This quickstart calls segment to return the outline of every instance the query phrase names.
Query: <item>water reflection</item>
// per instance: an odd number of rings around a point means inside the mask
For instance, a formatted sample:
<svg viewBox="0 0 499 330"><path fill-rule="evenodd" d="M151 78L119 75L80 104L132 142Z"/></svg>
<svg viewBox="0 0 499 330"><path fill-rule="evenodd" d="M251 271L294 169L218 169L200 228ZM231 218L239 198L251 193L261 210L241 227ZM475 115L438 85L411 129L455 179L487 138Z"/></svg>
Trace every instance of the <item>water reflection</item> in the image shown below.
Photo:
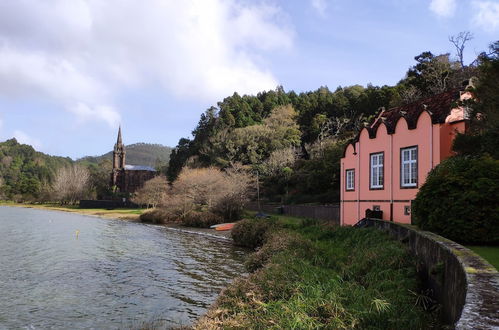
<svg viewBox="0 0 499 330"><path fill-rule="evenodd" d="M245 252L223 241L197 235L171 231L165 228L120 221L113 221L72 214L20 208L0 207L0 329L21 328L117 328L155 319L159 319L171 324L188 324L204 312L221 290L234 278L243 272L242 262ZM76 230L80 231L78 239L75 234Z"/></svg>

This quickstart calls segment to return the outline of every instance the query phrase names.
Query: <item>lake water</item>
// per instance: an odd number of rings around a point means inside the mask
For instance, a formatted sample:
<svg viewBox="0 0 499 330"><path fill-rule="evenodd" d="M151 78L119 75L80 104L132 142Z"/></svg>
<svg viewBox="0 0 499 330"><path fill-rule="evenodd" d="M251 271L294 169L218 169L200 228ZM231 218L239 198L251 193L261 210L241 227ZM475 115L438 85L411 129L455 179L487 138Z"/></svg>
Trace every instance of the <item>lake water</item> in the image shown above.
<svg viewBox="0 0 499 330"><path fill-rule="evenodd" d="M0 207L0 329L93 328L97 329L136 328L146 322L159 321L169 326L187 325L203 314L224 287L244 271L242 264L246 251L233 247L229 242L200 235L175 231L162 227L118 220L108 220L68 213L10 207Z"/></svg>

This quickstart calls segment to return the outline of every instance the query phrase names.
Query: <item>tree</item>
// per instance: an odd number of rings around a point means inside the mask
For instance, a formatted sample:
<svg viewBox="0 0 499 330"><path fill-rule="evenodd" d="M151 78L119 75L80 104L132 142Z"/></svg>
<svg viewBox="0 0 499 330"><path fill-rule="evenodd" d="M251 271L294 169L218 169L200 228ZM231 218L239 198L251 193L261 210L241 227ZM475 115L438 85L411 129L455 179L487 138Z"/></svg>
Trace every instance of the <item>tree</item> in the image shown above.
<svg viewBox="0 0 499 330"><path fill-rule="evenodd" d="M90 173L88 169L81 165L76 164L59 168L56 173L54 179L52 186L54 197L62 203L74 204L78 201L88 196L90 192Z"/></svg>
<svg viewBox="0 0 499 330"><path fill-rule="evenodd" d="M465 68L464 61L464 52L465 46L467 42L473 39L473 35L471 32L467 31L462 31L464 32L460 32L457 36L451 36L449 37L449 41L453 44L456 49L456 55L461 68Z"/></svg>
<svg viewBox="0 0 499 330"><path fill-rule="evenodd" d="M471 91L475 94L476 98L471 100L466 101L463 105L469 110L469 116L470 124L466 134L459 134L454 141L453 149L460 154L465 155L478 155L486 153L499 160L499 40L489 46L491 51L487 54L483 52L480 56L480 64L478 68L479 78L476 87L477 88Z"/></svg>
<svg viewBox="0 0 499 330"><path fill-rule="evenodd" d="M169 220L187 222L191 225L205 226L225 220L236 220L241 216L243 208L248 198L251 178L242 167L237 166L223 171L214 167L204 168L184 168L162 201L161 207Z"/></svg>
<svg viewBox="0 0 499 330"><path fill-rule="evenodd" d="M143 186L136 191L132 199L133 202L140 205L144 205L155 207L163 201L166 196L168 188L168 182L165 176L161 175L153 178L145 182Z"/></svg>
<svg viewBox="0 0 499 330"><path fill-rule="evenodd" d="M445 237L458 242L470 244L499 244L499 205L496 200L499 195L499 161L488 157L453 157L444 161L431 171L413 203L413 213L421 229L432 231Z"/></svg>
<svg viewBox="0 0 499 330"><path fill-rule="evenodd" d="M435 56L430 52L424 52L414 58L418 62L416 65L409 69L405 81L408 86L414 86L418 88L424 96L431 96L445 91L452 87L450 83L452 73L456 68L456 63L449 60L450 53Z"/></svg>

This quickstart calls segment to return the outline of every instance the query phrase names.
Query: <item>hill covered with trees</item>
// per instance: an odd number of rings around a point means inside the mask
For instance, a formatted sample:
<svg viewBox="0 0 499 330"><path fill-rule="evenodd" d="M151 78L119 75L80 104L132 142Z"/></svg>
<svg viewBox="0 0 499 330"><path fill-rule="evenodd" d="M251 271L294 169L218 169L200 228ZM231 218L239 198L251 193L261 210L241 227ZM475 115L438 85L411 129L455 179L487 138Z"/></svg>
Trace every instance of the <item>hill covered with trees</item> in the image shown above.
<svg viewBox="0 0 499 330"><path fill-rule="evenodd" d="M0 200L35 201L58 200L57 196L61 191L61 187L68 184L59 184L64 177L64 173L75 169L86 173L87 181L79 188L82 196L93 197L99 197L109 196L109 182L112 165L112 151L98 157L87 157L74 161L70 158L51 156L37 151L31 146L18 143L16 139L11 139L0 143ZM168 162L171 148L156 144L138 143L126 147L128 164L148 165L165 172Z"/></svg>
<svg viewBox="0 0 499 330"><path fill-rule="evenodd" d="M0 199L18 200L23 199L35 199L39 198L41 193L46 187L53 177L57 169L69 165L73 162L69 157L65 158L47 155L43 153L35 151L33 147L25 144L19 144L15 138L0 143Z"/></svg>
<svg viewBox="0 0 499 330"><path fill-rule="evenodd" d="M153 167L157 167L168 163L172 148L158 144L140 143L137 143L126 146L126 163L134 165L144 165ZM80 162L98 164L104 160L112 160L113 151L111 151L99 156L87 156L77 160Z"/></svg>
<svg viewBox="0 0 499 330"><path fill-rule="evenodd" d="M184 166L191 168L213 166L226 168L238 163L243 165L249 170L260 175L264 195L271 200L288 202L319 202L324 203L337 202L339 198L339 160L342 156L344 145L383 108L395 107L454 88L461 87L464 81L472 77L483 75L483 66L490 53L483 52L467 66L463 59L463 49L472 36L466 31L449 39L456 52L453 57L449 53L437 55L427 51L415 56L415 64L409 68L402 79L394 86L355 85L346 87L340 86L333 90L325 86L313 91L299 93L284 90L282 86L253 95L240 95L235 93L207 109L192 132L192 138L182 138L172 153L169 164L168 179L174 181Z"/></svg>

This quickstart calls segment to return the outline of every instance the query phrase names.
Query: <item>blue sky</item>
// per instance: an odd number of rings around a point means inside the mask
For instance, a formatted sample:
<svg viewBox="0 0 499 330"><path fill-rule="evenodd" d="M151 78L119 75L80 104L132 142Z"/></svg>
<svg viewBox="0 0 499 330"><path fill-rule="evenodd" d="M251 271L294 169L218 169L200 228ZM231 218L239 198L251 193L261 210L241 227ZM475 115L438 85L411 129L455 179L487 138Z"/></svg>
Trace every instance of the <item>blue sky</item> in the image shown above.
<svg viewBox="0 0 499 330"><path fill-rule="evenodd" d="M145 142L175 146L180 137L188 137L204 110L235 91L241 94L252 94L281 85L287 90L306 91L325 86L332 88L355 84L394 85L414 62L413 57L428 49L436 54L454 51L447 38L462 31L470 31L475 36L466 47L465 61L470 62L493 41L499 39L499 0L304 0L300 1L268 0L257 1L203 0L182 1L60 0L6 0L0 2L0 141L13 137L46 153L75 158L107 152L114 146L118 124L122 124L125 144Z"/></svg>

